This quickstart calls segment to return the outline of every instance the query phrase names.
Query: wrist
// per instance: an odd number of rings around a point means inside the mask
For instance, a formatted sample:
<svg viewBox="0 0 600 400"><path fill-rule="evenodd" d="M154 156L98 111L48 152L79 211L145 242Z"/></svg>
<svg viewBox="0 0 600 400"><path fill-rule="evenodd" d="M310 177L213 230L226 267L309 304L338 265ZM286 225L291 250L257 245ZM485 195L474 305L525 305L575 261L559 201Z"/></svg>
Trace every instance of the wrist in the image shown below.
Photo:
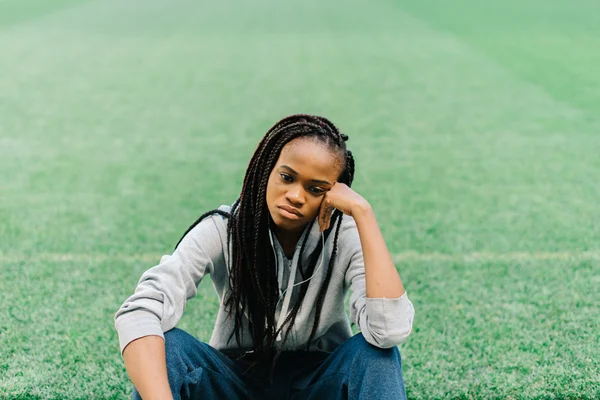
<svg viewBox="0 0 600 400"><path fill-rule="evenodd" d="M352 210L352 216L355 220L374 215L373 210L370 204L365 200L365 201L355 204Z"/></svg>

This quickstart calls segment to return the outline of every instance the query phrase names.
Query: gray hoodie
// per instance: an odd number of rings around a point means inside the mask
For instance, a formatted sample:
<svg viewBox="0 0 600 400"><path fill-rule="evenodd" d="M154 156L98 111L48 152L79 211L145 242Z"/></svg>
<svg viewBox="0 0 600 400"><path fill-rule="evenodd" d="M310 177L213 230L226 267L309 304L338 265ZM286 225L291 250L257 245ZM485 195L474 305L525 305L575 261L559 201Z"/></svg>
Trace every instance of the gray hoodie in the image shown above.
<svg viewBox="0 0 600 400"><path fill-rule="evenodd" d="M248 328L248 320L244 317L244 333L240 344L234 338L228 344L228 339L233 331L234 319L225 309L223 304L229 290L229 255L227 249L227 219L219 215L213 215L203 220L186 235L172 255L163 256L159 264L145 272L140 279L134 294L127 299L115 315L115 326L118 332L121 351L133 340L150 335L160 336L177 325L185 309L187 300L196 296L199 283L205 275L210 274L220 302L220 306L209 345L219 350L248 350L252 348L252 340ZM414 309L406 294L398 298L366 298L365 271L361 246L357 228L354 219L344 215L338 239L338 247L331 277L324 301L319 324L308 350L331 352L340 344L352 336L349 320L344 307L345 294L350 290L350 320L356 324L368 342L383 349L398 345L408 337L412 328ZM305 349L313 326L316 298L326 274L332 252L334 235L330 234L326 242L320 232L318 223L314 223L311 230L306 229L298 243L292 260L288 260L274 234L270 235L277 264L281 298L277 306L276 319L278 326L293 307L302 285L308 285L307 293L283 350L290 351ZM303 265L308 265L308 256L316 247L319 241L323 241L325 246L312 277L304 281L297 268L301 244L306 234L310 235L303 253ZM221 210L229 212L230 206L220 206Z"/></svg>

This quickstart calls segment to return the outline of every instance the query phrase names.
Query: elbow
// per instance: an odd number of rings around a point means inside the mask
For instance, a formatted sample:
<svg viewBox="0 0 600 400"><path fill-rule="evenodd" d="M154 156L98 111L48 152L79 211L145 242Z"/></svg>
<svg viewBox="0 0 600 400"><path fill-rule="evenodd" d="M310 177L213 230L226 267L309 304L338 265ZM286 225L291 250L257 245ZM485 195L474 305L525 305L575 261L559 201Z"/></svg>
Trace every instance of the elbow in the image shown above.
<svg viewBox="0 0 600 400"><path fill-rule="evenodd" d="M369 334L364 336L369 343L381 348L390 348L399 345L405 341L412 331L414 316L414 309L411 303L405 295L398 299L368 299L367 304L367 317L363 326L366 326Z"/></svg>
<svg viewBox="0 0 600 400"><path fill-rule="evenodd" d="M377 347L385 349L394 347L399 345L405 341L411 333L412 329L412 324L405 327L387 331L375 332L371 331L369 335L364 335L366 340L371 344Z"/></svg>

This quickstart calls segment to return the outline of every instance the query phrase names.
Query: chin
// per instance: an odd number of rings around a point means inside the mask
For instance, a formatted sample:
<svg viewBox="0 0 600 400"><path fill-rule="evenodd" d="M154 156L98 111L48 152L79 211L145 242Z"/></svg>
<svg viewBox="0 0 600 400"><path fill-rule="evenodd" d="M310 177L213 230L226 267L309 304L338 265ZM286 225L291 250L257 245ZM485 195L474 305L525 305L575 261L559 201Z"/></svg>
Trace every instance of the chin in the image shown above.
<svg viewBox="0 0 600 400"><path fill-rule="evenodd" d="M273 215L271 212L271 218L274 224L279 228L284 230L293 231L297 231L302 229L306 226L307 222L304 220L291 221L284 218L278 215Z"/></svg>

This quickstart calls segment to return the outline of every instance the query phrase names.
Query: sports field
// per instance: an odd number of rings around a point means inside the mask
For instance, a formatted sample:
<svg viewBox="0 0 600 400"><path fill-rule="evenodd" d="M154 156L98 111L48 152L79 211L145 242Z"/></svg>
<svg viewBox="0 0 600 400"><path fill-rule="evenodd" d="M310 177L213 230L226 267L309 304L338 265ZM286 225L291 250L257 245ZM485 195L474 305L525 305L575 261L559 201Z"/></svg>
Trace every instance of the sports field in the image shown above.
<svg viewBox="0 0 600 400"><path fill-rule="evenodd" d="M204 211L236 200L245 168L258 140L275 121L289 113L306 112L329 116L349 137L358 164L354 188L372 203L416 311L414 332L401 347L407 391L410 399L600 399L600 4L598 0L456 1L419 0L159 1L0 0L0 399L79 399L128 398L132 389L120 358L113 314L133 289L141 273L169 252L190 223ZM218 303L209 280L202 283L199 297L189 303L180 327L208 341Z"/></svg>

